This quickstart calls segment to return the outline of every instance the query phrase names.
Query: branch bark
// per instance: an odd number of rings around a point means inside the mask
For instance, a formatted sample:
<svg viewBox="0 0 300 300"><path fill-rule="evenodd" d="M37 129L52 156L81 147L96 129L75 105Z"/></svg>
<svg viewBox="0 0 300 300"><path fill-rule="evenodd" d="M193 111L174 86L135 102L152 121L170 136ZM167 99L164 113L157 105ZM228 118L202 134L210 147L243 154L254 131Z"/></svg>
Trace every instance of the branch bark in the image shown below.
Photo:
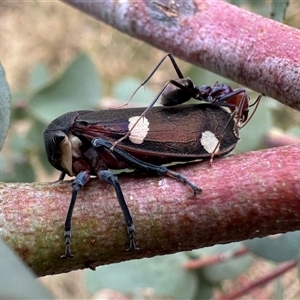
<svg viewBox="0 0 300 300"><path fill-rule="evenodd" d="M204 190L201 194L194 196L188 187L173 179L134 173L120 175L119 179L126 199L133 216L136 228L136 239L141 251L127 252L128 240L125 224L112 187L93 180L81 191L74 211L73 233L71 244L75 259L60 260L60 256L64 251L63 226L71 195L71 182L37 183L24 184L0 183L1 205L0 229L3 238L29 265L39 276L71 271L80 268L90 267L122 261L194 249L221 243L225 243L290 231L298 230L300 226L300 187L299 183L300 149L299 144L236 155L215 160L213 166L209 167L207 162L198 163L175 168Z"/></svg>
<svg viewBox="0 0 300 300"><path fill-rule="evenodd" d="M258 92L263 93L293 108L300 110L300 88L299 90L300 72L299 60L300 54L300 31L277 22L244 10L222 1L211 1L207 0L195 1L190 0L184 1L170 1L166 0L148 1L90 1L62 0L131 36L142 40L158 48L171 53L189 62L231 79ZM196 84L213 84L204 81Z"/></svg>

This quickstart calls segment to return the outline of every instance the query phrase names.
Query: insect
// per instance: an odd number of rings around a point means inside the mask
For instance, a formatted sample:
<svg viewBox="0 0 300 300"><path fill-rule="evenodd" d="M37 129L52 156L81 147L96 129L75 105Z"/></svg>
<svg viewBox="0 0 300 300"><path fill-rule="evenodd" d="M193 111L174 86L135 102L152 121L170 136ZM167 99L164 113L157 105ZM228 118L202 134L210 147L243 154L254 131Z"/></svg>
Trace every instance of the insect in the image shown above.
<svg viewBox="0 0 300 300"><path fill-rule="evenodd" d="M90 179L90 176L97 176L100 180L113 186L125 219L129 240L129 250L137 250L134 225L132 217L128 208L118 179L108 168L115 169L130 168L159 174L171 177L188 185L193 191L194 195L201 192L201 188L195 185L182 175L160 165L172 162L189 161L210 158L213 151L216 156L225 155L234 149L239 139L239 135L234 118L223 108L209 104L185 104L177 107L153 107L144 118L138 119L146 108L126 108L114 110L92 111L76 111L67 113L52 121L44 132L44 139L47 156L50 163L54 167L62 172L61 180L65 174L76 177L73 182L71 200L64 226L65 248L65 253L62 258L73 257L70 246L71 232L71 219L78 192ZM118 145L113 147L113 143L131 131L127 139L121 140Z"/></svg>
<svg viewBox="0 0 300 300"><path fill-rule="evenodd" d="M236 128L240 129L245 126L254 114L263 95L261 93L254 103L250 105L250 98L245 89L240 88L233 90L229 85L216 82L212 87L208 85L202 85L201 87L195 86L191 79L187 77L184 77L172 54L167 53L156 66L149 75L134 92L129 101L125 104L123 106L127 105L139 89L147 83L167 57L169 57L174 68L179 78L175 80L172 79L167 82L154 99L141 115L138 120L145 116L159 99L164 106L172 106L184 103L192 99L207 102L216 106L227 107L232 112L232 116L236 119ZM121 141L127 138L134 127L124 136L113 144L114 147L116 145ZM255 106L250 118L248 118L249 110L251 106Z"/></svg>

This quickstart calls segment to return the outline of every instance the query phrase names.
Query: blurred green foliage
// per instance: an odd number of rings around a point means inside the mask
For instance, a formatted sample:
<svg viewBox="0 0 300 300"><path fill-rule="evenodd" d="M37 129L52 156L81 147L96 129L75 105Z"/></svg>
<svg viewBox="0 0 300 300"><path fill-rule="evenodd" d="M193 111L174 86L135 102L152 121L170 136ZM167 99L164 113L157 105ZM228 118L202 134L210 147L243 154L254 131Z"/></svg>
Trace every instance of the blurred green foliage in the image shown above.
<svg viewBox="0 0 300 300"><path fill-rule="evenodd" d="M4 299L8 300L13 299L42 299L46 300L50 299L54 299L51 295L39 282L35 280L36 276L12 250L0 239L0 272L1 276L0 285L0 299Z"/></svg>
<svg viewBox="0 0 300 300"><path fill-rule="evenodd" d="M9 134L6 147L0 156L1 171L0 175L1 181L18 182L30 182L36 180L36 164L38 163L49 173L54 171L53 167L48 163L45 152L43 138L43 131L52 120L64 113L73 110L88 109L95 110L102 95L101 90L101 81L92 61L86 54L80 54L69 65L61 75L56 78L51 78L47 67L41 64L33 68L29 82L29 87L24 91L18 92L12 95L11 118L12 125Z"/></svg>
<svg viewBox="0 0 300 300"><path fill-rule="evenodd" d="M143 293L150 289L150 299L154 299L164 297L174 299L212 299L214 289L225 279L234 279L246 271L253 261L253 257L249 254L237 259L228 261L199 269L190 270L184 269L184 264L193 259L197 259L210 255L215 255L237 250L242 247L242 243L231 243L233 244L221 245L188 252L180 252L172 255L160 256L125 262L99 267L96 272L86 271L86 285L90 293L94 294L97 291L103 289L115 289L122 292L130 297L137 299L143 298Z"/></svg>
<svg viewBox="0 0 300 300"><path fill-rule="evenodd" d="M0 115L0 129L1 127L0 136L0 150L2 149L9 125L10 119L10 90L6 79L4 70L1 64L0 65L0 108L1 106Z"/></svg>

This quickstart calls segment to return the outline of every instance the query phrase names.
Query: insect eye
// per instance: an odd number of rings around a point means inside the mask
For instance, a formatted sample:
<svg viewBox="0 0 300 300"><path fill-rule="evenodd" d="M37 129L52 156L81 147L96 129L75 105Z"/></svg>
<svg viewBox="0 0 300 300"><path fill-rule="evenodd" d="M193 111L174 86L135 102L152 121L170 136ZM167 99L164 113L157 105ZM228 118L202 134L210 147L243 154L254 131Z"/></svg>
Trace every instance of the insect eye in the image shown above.
<svg viewBox="0 0 300 300"><path fill-rule="evenodd" d="M64 153L64 151L67 151L70 146L68 146L69 142L68 143L68 138L64 132L60 131L49 130L45 130L44 135L45 144L46 152L49 162L56 168L62 171L67 171L64 169L62 169L61 161L62 161Z"/></svg>

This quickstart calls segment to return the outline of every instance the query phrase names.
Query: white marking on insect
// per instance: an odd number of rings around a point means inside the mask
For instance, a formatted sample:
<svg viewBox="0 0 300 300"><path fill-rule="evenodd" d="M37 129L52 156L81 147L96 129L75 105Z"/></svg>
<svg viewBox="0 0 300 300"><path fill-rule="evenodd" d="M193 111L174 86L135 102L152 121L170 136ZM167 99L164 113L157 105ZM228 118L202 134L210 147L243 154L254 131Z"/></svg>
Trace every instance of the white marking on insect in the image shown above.
<svg viewBox="0 0 300 300"><path fill-rule="evenodd" d="M128 128L129 130L133 129L132 130L129 136L130 141L135 144L142 144L148 133L149 129L149 120L148 122L147 118L143 117L137 122L137 120L141 117L139 116L135 116L128 119L129 123Z"/></svg>
<svg viewBox="0 0 300 300"><path fill-rule="evenodd" d="M201 144L205 150L209 153L218 152L219 150L219 141L216 137L215 134L210 131L206 131L202 133L202 136L200 140Z"/></svg>
<svg viewBox="0 0 300 300"><path fill-rule="evenodd" d="M82 155L81 150L80 152L80 147L82 144L81 140L77 137L71 134L68 135L69 139L69 140L72 146L72 156L75 157L81 157Z"/></svg>
<svg viewBox="0 0 300 300"><path fill-rule="evenodd" d="M59 145L59 147L61 150L61 167L67 171L70 176L72 176L74 175L72 171L72 144L69 137L64 133L63 132L64 138Z"/></svg>

